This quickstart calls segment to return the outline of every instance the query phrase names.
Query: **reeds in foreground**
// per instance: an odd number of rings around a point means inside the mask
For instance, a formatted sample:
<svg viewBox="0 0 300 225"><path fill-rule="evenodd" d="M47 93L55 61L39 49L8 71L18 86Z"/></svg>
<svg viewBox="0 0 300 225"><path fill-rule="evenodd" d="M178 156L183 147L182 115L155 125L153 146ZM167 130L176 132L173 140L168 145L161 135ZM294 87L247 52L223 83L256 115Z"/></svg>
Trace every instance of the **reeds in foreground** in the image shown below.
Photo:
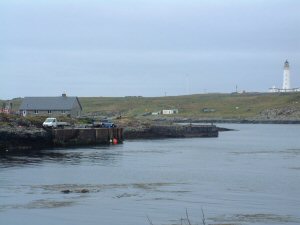
<svg viewBox="0 0 300 225"><path fill-rule="evenodd" d="M186 218L181 218L180 221L180 225L193 225L189 217L188 211L186 208L185 217ZM202 219L202 225L206 225L206 222L204 212L202 208L201 207ZM152 221L147 214L147 219L150 225L154 225ZM197 225L199 224L194 224Z"/></svg>

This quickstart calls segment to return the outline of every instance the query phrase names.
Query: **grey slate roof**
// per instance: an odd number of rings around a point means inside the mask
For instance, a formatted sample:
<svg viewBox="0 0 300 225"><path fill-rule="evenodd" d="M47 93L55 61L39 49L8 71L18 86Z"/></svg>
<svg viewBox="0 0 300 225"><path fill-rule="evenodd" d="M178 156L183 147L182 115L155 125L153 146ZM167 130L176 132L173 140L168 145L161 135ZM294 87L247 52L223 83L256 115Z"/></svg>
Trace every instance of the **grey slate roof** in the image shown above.
<svg viewBox="0 0 300 225"><path fill-rule="evenodd" d="M25 97L22 102L19 109L22 110L71 110L77 101L79 105L81 110L82 110L81 104L80 103L77 97L73 97L65 96L67 97L60 96L58 97Z"/></svg>

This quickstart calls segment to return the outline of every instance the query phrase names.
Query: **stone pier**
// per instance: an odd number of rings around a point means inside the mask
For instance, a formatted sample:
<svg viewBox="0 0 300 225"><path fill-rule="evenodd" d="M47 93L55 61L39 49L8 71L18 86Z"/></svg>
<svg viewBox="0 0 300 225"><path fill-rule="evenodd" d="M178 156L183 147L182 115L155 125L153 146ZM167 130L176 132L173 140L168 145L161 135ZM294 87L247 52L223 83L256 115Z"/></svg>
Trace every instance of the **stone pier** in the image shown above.
<svg viewBox="0 0 300 225"><path fill-rule="evenodd" d="M123 141L123 128L72 128L68 129L64 128L66 129L53 129L52 132L53 145L56 146L70 146L91 145L99 144L122 143Z"/></svg>

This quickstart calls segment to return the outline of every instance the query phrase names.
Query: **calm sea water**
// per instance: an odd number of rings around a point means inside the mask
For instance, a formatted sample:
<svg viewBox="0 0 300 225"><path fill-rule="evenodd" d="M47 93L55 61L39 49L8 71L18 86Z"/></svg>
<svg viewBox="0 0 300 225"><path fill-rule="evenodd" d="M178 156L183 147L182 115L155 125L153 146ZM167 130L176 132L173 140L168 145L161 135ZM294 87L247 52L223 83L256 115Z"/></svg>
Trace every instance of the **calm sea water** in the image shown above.
<svg viewBox="0 0 300 225"><path fill-rule="evenodd" d="M47 150L37 151L27 155L8 152L0 155L0 224L11 225L51 225L55 224L74 225L94 225L99 224L122 225L149 225L148 218L155 224L181 224L180 218L186 218L186 209L192 224L202 224L202 209L207 224L300 224L300 125L225 125L220 126L238 129L238 131L222 132L218 138L201 138L125 141L123 145L84 148Z"/></svg>

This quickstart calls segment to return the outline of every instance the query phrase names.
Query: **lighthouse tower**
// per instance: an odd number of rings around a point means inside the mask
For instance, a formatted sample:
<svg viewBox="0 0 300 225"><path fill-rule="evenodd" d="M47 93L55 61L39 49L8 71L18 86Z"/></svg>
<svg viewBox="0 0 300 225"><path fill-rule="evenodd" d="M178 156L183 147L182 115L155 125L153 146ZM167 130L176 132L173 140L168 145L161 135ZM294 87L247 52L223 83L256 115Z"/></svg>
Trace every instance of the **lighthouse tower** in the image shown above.
<svg viewBox="0 0 300 225"><path fill-rule="evenodd" d="M283 88L282 86L283 91L287 92L290 91L291 87L290 82L290 77L289 62L286 60L284 64L283 82Z"/></svg>

